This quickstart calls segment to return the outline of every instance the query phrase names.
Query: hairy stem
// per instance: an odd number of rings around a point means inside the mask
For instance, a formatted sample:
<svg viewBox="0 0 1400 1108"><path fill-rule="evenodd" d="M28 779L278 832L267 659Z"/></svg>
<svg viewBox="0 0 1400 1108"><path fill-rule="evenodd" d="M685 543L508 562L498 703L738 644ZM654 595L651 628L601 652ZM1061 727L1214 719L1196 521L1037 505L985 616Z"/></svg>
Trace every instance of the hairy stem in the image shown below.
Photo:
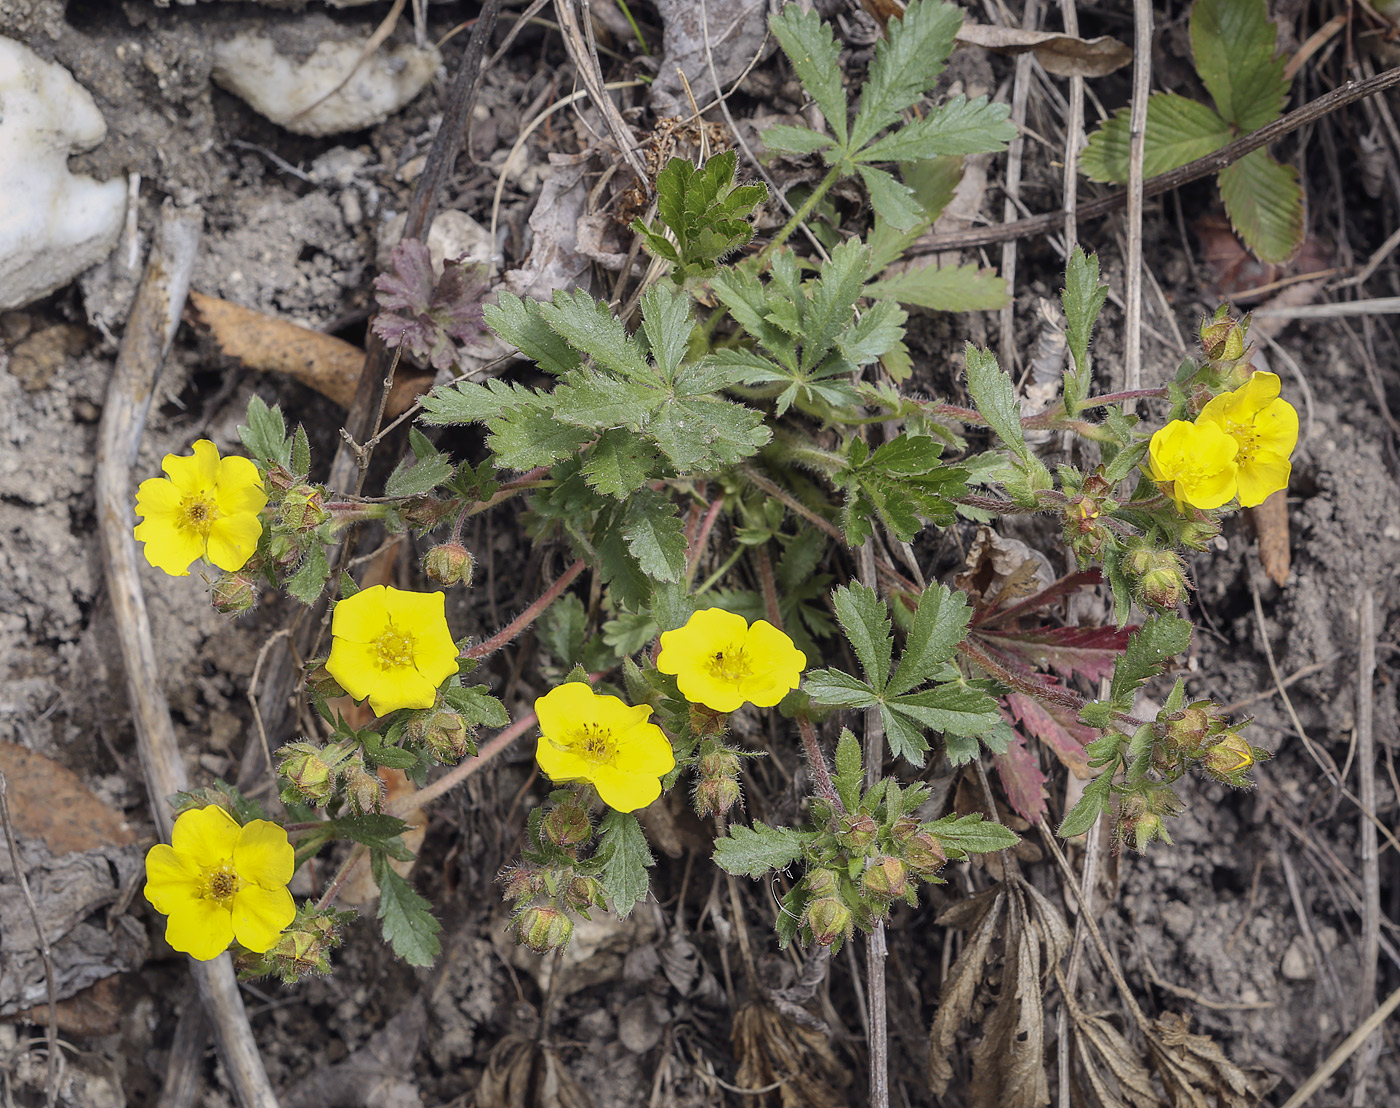
<svg viewBox="0 0 1400 1108"><path fill-rule="evenodd" d="M498 651L514 639L543 614L583 570L585 563L583 559L579 559L568 568L545 592L514 620L490 639L461 651L461 656L470 659L482 659Z"/></svg>
<svg viewBox="0 0 1400 1108"><path fill-rule="evenodd" d="M790 237L807 218L821 200L842 175L842 169L839 165L831 168L827 174L798 208L789 220L763 249L759 255L760 266L766 266L770 260L772 253Z"/></svg>

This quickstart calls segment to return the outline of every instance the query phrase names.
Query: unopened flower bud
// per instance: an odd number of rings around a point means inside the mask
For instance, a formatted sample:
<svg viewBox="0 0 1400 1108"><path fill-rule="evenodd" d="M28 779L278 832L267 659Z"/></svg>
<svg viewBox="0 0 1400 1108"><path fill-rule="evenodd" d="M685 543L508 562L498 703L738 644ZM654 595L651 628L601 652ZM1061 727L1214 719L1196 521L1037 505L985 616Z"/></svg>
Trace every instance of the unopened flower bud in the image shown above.
<svg viewBox="0 0 1400 1108"><path fill-rule="evenodd" d="M594 907L604 907L605 901L601 883L595 877L578 875L571 878L564 888L564 899L569 906L579 911L585 912Z"/></svg>
<svg viewBox="0 0 1400 1108"><path fill-rule="evenodd" d="M946 864L947 856L937 836L929 832L919 831L902 848L901 856L910 869L920 876L927 877L934 874Z"/></svg>
<svg viewBox="0 0 1400 1108"><path fill-rule="evenodd" d="M576 799L571 799L552 808L543 818L543 832L554 845L561 847L570 847L585 842L592 837L593 829L588 813Z"/></svg>
<svg viewBox="0 0 1400 1108"><path fill-rule="evenodd" d="M299 484L288 489L278 510L278 523L292 531L301 532L310 531L330 518L324 506L324 495L322 489L306 484Z"/></svg>
<svg viewBox="0 0 1400 1108"><path fill-rule="evenodd" d="M414 720L409 729L410 737L423 744L442 763L448 765L454 764L468 752L471 735L464 718L456 711L444 708L436 710Z"/></svg>
<svg viewBox="0 0 1400 1108"><path fill-rule="evenodd" d="M267 472L267 485L276 492L285 492L297 484L296 477L287 469L280 465L272 465Z"/></svg>
<svg viewBox="0 0 1400 1108"><path fill-rule="evenodd" d="M452 511L454 507L452 502L439 500L431 497L422 497L400 507L399 512L400 518L409 525L422 531L431 530L444 520Z"/></svg>
<svg viewBox="0 0 1400 1108"><path fill-rule="evenodd" d="M738 781L731 777L702 778L696 785L694 796L694 806L698 815L720 815L728 812L741 799L741 788Z"/></svg>
<svg viewBox="0 0 1400 1108"><path fill-rule="evenodd" d="M806 915L806 922L811 931L814 941L823 946L829 946L840 938L849 938L853 931L853 915L849 908L837 897L823 897L809 903Z"/></svg>
<svg viewBox="0 0 1400 1108"><path fill-rule="evenodd" d="M1176 713L1158 713L1158 722L1163 725L1163 734L1165 742L1174 749L1187 754L1195 753L1202 746L1209 732L1211 721L1210 715L1202 705L1210 702L1196 702Z"/></svg>
<svg viewBox="0 0 1400 1108"><path fill-rule="evenodd" d="M573 923L564 911L548 905L531 905L512 922L518 942L527 946L537 954L544 954L554 949L565 947L570 940L573 930Z"/></svg>
<svg viewBox="0 0 1400 1108"><path fill-rule="evenodd" d="M1208 550L1211 542L1222 533L1220 520L1212 518L1184 520L1180 534L1180 540L1185 547L1202 552Z"/></svg>
<svg viewBox="0 0 1400 1108"><path fill-rule="evenodd" d="M1154 812L1143 812L1130 816L1126 810L1120 816L1118 832L1121 841L1130 842L1138 854L1145 854L1147 846L1155 839L1160 838L1167 843L1171 842L1161 817Z"/></svg>
<svg viewBox="0 0 1400 1108"><path fill-rule="evenodd" d="M701 777L737 777L740 771L739 758L731 749L716 745L702 753L697 762L697 769Z"/></svg>
<svg viewBox="0 0 1400 1108"><path fill-rule="evenodd" d="M1223 733L1217 741L1206 749L1202 757L1202 765L1210 774L1225 783L1239 786L1244 783L1243 775L1254 765L1256 758L1254 750L1240 734L1232 731Z"/></svg>
<svg viewBox="0 0 1400 1108"><path fill-rule="evenodd" d="M1172 551L1138 547L1129 557L1129 572L1137 577L1138 598L1144 605L1167 610L1175 609L1185 596L1187 585L1180 557Z"/></svg>
<svg viewBox="0 0 1400 1108"><path fill-rule="evenodd" d="M306 683L309 690L318 695L328 698L339 697L345 695L345 690L326 668L326 659L322 658L312 662L306 674Z"/></svg>
<svg viewBox="0 0 1400 1108"><path fill-rule="evenodd" d="M808 871L803 880L805 890L811 899L821 899L838 895L840 884L839 874L834 870L823 868L817 868Z"/></svg>
<svg viewBox="0 0 1400 1108"><path fill-rule="evenodd" d="M458 542L448 542L433 547L425 554L423 564L426 575L433 581L448 586L461 582L464 586L469 586L472 580L474 565L472 554Z"/></svg>
<svg viewBox="0 0 1400 1108"><path fill-rule="evenodd" d="M294 539L286 533L279 532L274 534L270 537L268 549L270 558L273 563L284 568L290 567L300 556L300 552Z"/></svg>
<svg viewBox="0 0 1400 1108"><path fill-rule="evenodd" d="M884 855L873 859L861 877L861 885L869 895L884 900L893 900L904 896L907 891L907 867L901 859L892 856Z"/></svg>
<svg viewBox="0 0 1400 1108"><path fill-rule="evenodd" d="M498 877L502 884L505 898L513 903L518 903L529 900L538 895L545 890L545 883L539 868L531 864L526 863L507 867L501 871Z"/></svg>
<svg viewBox="0 0 1400 1108"><path fill-rule="evenodd" d="M364 767L363 762L357 759L349 764L344 775L344 787L352 808L358 814L376 813L381 810L384 796L384 785L376 774L371 773Z"/></svg>
<svg viewBox="0 0 1400 1108"><path fill-rule="evenodd" d="M318 808L330 799L333 792L334 767L323 757L324 750L309 742L299 741L284 745L278 750L279 772L290 783L285 795L290 792L294 798Z"/></svg>
<svg viewBox="0 0 1400 1108"><path fill-rule="evenodd" d="M1227 316L1216 319L1208 319L1201 324L1199 334L1203 351L1209 360L1233 362L1243 357L1245 350L1245 333L1239 322Z"/></svg>
<svg viewBox="0 0 1400 1108"><path fill-rule="evenodd" d="M849 850L853 853L862 853L865 847L874 841L878 833L878 826L868 813L862 812L856 816L843 818L839 833L845 840Z"/></svg>
<svg viewBox="0 0 1400 1108"><path fill-rule="evenodd" d="M252 579L235 572L226 572L213 584L212 601L215 610L223 614L238 616L251 610L256 605L256 596Z"/></svg>

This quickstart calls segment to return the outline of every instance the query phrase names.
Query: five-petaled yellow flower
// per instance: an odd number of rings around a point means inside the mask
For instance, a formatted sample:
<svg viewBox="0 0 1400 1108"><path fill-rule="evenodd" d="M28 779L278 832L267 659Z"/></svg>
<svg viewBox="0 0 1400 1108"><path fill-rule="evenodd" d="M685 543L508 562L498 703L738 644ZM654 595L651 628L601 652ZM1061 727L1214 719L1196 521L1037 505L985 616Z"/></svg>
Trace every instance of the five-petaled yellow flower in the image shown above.
<svg viewBox="0 0 1400 1108"><path fill-rule="evenodd" d="M287 886L294 872L294 851L282 826L258 819L241 827L223 808L212 805L182 813L174 824L171 845L158 844L147 853L145 897L167 919L166 938L171 947L204 962L217 957L234 939L251 951L266 953L295 916L295 904Z"/></svg>
<svg viewBox="0 0 1400 1108"><path fill-rule="evenodd" d="M1180 420L1173 420L1154 433L1150 441L1148 462L1151 475L1170 495L1180 511L1185 503L1200 509L1219 508L1236 495L1238 443L1213 423L1195 424Z"/></svg>
<svg viewBox="0 0 1400 1108"><path fill-rule="evenodd" d="M761 707L775 706L798 684L807 659L786 634L763 619L750 625L743 617L716 607L695 612L683 627L665 632L660 637L661 650L656 663L660 672L676 676L679 690L690 701L720 712L730 712L749 702Z"/></svg>
<svg viewBox="0 0 1400 1108"><path fill-rule="evenodd" d="M381 585L370 587L340 601L335 607L332 624L333 644L325 669L356 700L367 699L376 714L383 715L400 708L425 708L433 706L439 686L458 671L458 652L445 618L445 593L418 593Z"/></svg>
<svg viewBox="0 0 1400 1108"><path fill-rule="evenodd" d="M536 756L542 771L556 783L583 781L593 784L604 803L622 813L645 808L661 794L660 777L674 769L675 762L671 744L659 727L648 721L653 709L647 706L629 706L617 697L597 694L584 682L565 682L534 702L541 729Z"/></svg>
<svg viewBox="0 0 1400 1108"><path fill-rule="evenodd" d="M1240 388L1216 397L1206 404L1195 422L1198 429L1213 425L1233 439L1239 448L1236 458L1239 503L1244 507L1258 506L1272 493L1287 488L1291 471L1290 457L1298 438L1299 422L1296 410L1280 396L1280 379L1274 373L1255 371Z"/></svg>
<svg viewBox="0 0 1400 1108"><path fill-rule="evenodd" d="M258 516L268 500L256 467L248 458L233 456L221 459L216 445L207 439L193 443L193 456L166 455L161 465L168 478L151 478L139 484L135 513L144 520L134 528L135 538L145 544L145 555L150 564L173 576L188 576L190 564L203 557L220 569L232 572L242 568L255 551L263 528Z"/></svg>

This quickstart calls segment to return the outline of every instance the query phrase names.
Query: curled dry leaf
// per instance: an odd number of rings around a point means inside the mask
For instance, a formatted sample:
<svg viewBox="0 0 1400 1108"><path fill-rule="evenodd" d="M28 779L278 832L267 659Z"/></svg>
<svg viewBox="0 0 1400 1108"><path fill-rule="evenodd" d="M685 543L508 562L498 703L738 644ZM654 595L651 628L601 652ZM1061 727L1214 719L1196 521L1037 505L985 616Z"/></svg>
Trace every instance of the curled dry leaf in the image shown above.
<svg viewBox="0 0 1400 1108"><path fill-rule="evenodd" d="M825 1034L796 1022L765 1002L750 1002L736 1011L731 1038L738 1062L737 1085L754 1095L749 1102L758 1108L777 1103L784 1108L843 1108L849 1101L838 1090L850 1084L851 1076L834 1055ZM776 1086L764 1094L756 1091Z"/></svg>
<svg viewBox="0 0 1400 1108"><path fill-rule="evenodd" d="M1259 506L1246 510L1247 517L1251 520L1259 540L1259 553L1261 564L1272 581L1281 588L1286 584L1291 567L1291 553L1287 504L1287 489L1274 492Z"/></svg>
<svg viewBox="0 0 1400 1108"><path fill-rule="evenodd" d="M1014 55L1032 51L1045 70L1057 76L1101 77L1113 72L1132 61L1132 49L1108 35L1086 40L1056 32L1023 30L1018 28L965 23L957 36L958 43L979 46L997 53Z"/></svg>
<svg viewBox="0 0 1400 1108"><path fill-rule="evenodd" d="M1124 1036L1104 1015L1087 1013L1070 997L1067 1004L1074 1029L1074 1043L1081 1070L1099 1105L1105 1108L1158 1108L1160 1102L1149 1072L1139 1056Z"/></svg>
<svg viewBox="0 0 1400 1108"><path fill-rule="evenodd" d="M564 1066L555 1050L533 1039L518 1035L507 1035L492 1049L487 1068L475 1092L475 1103L483 1108L592 1108L592 1099Z"/></svg>
<svg viewBox="0 0 1400 1108"><path fill-rule="evenodd" d="M1209 1108L1212 1104L1224 1108L1253 1108L1271 1088L1273 1082L1262 1072L1250 1074L1230 1061L1210 1036L1190 1033L1187 1018L1169 1011L1155 1021L1148 1042L1153 1062L1175 1108Z"/></svg>
<svg viewBox="0 0 1400 1108"><path fill-rule="evenodd" d="M282 373L319 392L345 409L352 404L365 358L364 350L331 335L308 329L220 299L192 291L189 295L189 313L196 325L208 333L223 354L256 371ZM386 418L395 418L433 385L434 375L400 367L386 403Z"/></svg>

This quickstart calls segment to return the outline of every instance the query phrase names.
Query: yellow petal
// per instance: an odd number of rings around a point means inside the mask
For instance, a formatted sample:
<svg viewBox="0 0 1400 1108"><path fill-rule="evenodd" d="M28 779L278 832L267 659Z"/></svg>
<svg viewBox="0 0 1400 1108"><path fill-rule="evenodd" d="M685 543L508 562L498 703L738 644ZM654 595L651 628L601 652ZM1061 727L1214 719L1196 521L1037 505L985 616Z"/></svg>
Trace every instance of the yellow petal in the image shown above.
<svg viewBox="0 0 1400 1108"><path fill-rule="evenodd" d="M210 440L199 440L193 444L193 454L188 456L166 455L161 466L182 494L211 493L216 490L219 473L219 453L217 447Z"/></svg>
<svg viewBox="0 0 1400 1108"><path fill-rule="evenodd" d="M207 551L209 559L216 567L228 571L240 570L255 553L262 530L262 524L256 514L244 514L222 516L213 523L208 538Z"/></svg>
<svg viewBox="0 0 1400 1108"><path fill-rule="evenodd" d="M434 705L438 686L428 680L412 667L398 667L382 668L376 676L368 696L370 705L376 714L382 716L394 710L405 708L427 708Z"/></svg>
<svg viewBox="0 0 1400 1108"><path fill-rule="evenodd" d="M694 612L683 627L662 633L660 640L661 650L656 663L660 672L678 676L683 669L694 668L713 658L715 654L734 650L742 646L749 627L743 617L717 607Z"/></svg>
<svg viewBox="0 0 1400 1108"><path fill-rule="evenodd" d="M182 813L175 822L172 835L172 846L175 853L196 866L211 868L223 867L231 858L240 833L240 827L224 809L216 805L209 805L201 809L195 809Z"/></svg>
<svg viewBox="0 0 1400 1108"><path fill-rule="evenodd" d="M327 670L354 700L361 701L367 698L373 690L382 670L375 647L337 637L333 639L331 651L326 663Z"/></svg>
<svg viewBox="0 0 1400 1108"><path fill-rule="evenodd" d="M744 704L745 699L738 682L727 680L697 667L685 669L676 675L678 688L687 701L704 705L717 712L733 712Z"/></svg>
<svg viewBox="0 0 1400 1108"><path fill-rule="evenodd" d="M1255 450L1270 452L1287 460L1296 446L1299 432L1299 421L1297 411L1286 401L1277 399L1261 410L1254 420Z"/></svg>
<svg viewBox="0 0 1400 1108"><path fill-rule="evenodd" d="M458 672L459 651L453 640L444 615L439 611L436 624L415 630L413 650L415 667L423 677L436 687Z"/></svg>
<svg viewBox="0 0 1400 1108"><path fill-rule="evenodd" d="M248 885L234 896L231 917L233 934L244 947L258 953L264 953L272 947L281 933L295 918L296 912L294 900L286 887L271 889Z"/></svg>
<svg viewBox="0 0 1400 1108"><path fill-rule="evenodd" d="M266 504L268 499L263 487L261 477L254 463L247 458L237 455L224 458L220 464L217 481L217 502L220 512L227 515L246 513L258 514Z"/></svg>
<svg viewBox="0 0 1400 1108"><path fill-rule="evenodd" d="M188 576L190 565L205 555L206 545L202 537L192 530L175 525L175 516L163 514L151 515L133 529L134 539L144 544L144 554L149 564L173 576Z"/></svg>
<svg viewBox="0 0 1400 1108"><path fill-rule="evenodd" d="M560 784L574 781L591 780L594 768L594 764L585 760L566 747L558 746L542 734L537 743L536 759L542 771L553 781Z"/></svg>
<svg viewBox="0 0 1400 1108"><path fill-rule="evenodd" d="M1176 483L1176 493L1196 508L1207 510L1220 507L1227 503L1235 496L1237 488L1237 471L1232 462L1229 468L1212 473L1179 477Z"/></svg>
<svg viewBox="0 0 1400 1108"><path fill-rule="evenodd" d="M589 685L583 682L571 681L557 686L544 696L536 699L534 707L543 734L559 741L580 724L597 722L597 704L598 696Z"/></svg>
<svg viewBox="0 0 1400 1108"><path fill-rule="evenodd" d="M138 517L175 516L184 497L171 481L163 478L151 478L141 483L137 489L135 513Z"/></svg>
<svg viewBox="0 0 1400 1108"><path fill-rule="evenodd" d="M1249 464L1240 469L1238 481L1240 504L1244 507L1257 507L1273 493L1287 488L1291 472L1291 464L1288 458L1262 451L1256 453Z"/></svg>
<svg viewBox="0 0 1400 1108"><path fill-rule="evenodd" d="M200 871L196 866L182 858L167 844L158 844L151 848L146 857L146 882L144 892L146 898L161 914L170 915L187 902L200 898Z"/></svg>
<svg viewBox="0 0 1400 1108"><path fill-rule="evenodd" d="M396 623L411 633L418 634L429 628L446 627L445 608L445 592L420 592L397 589L386 585L383 599L387 610Z"/></svg>
<svg viewBox="0 0 1400 1108"><path fill-rule="evenodd" d="M616 751L611 763L618 770L630 774L647 775L655 777L669 773L675 766L674 751L664 732L654 724L645 723L630 729L618 736Z"/></svg>
<svg viewBox="0 0 1400 1108"><path fill-rule="evenodd" d="M197 899L181 905L169 917L166 929L166 940L172 948L202 961L212 960L225 951L235 936L231 912L213 900Z"/></svg>
<svg viewBox="0 0 1400 1108"><path fill-rule="evenodd" d="M752 667L748 676L741 682L740 692L747 700L760 707L770 707L779 703L789 692L800 684L801 674L807 663L806 657L786 634L766 621L760 620L751 625L745 645L745 653Z"/></svg>
<svg viewBox="0 0 1400 1108"><path fill-rule="evenodd" d="M1230 394L1234 399L1237 419L1241 422L1250 420L1279 397L1281 389L1280 377L1270 372L1255 370L1242 386Z"/></svg>
<svg viewBox="0 0 1400 1108"><path fill-rule="evenodd" d="M270 889L283 887L292 879L295 861L295 851L289 842L287 833L281 826L266 820L252 820L242 828L233 851L234 868L242 881Z"/></svg>
<svg viewBox="0 0 1400 1108"><path fill-rule="evenodd" d="M336 639L363 644L377 640L389 626L390 615L385 603L385 586L380 585L368 588L338 602L335 607L332 622L332 634Z"/></svg>
<svg viewBox="0 0 1400 1108"><path fill-rule="evenodd" d="M657 799L662 791L657 776L627 773L608 766L599 766L593 778L593 783L604 803L620 812L630 812L644 808Z"/></svg>

